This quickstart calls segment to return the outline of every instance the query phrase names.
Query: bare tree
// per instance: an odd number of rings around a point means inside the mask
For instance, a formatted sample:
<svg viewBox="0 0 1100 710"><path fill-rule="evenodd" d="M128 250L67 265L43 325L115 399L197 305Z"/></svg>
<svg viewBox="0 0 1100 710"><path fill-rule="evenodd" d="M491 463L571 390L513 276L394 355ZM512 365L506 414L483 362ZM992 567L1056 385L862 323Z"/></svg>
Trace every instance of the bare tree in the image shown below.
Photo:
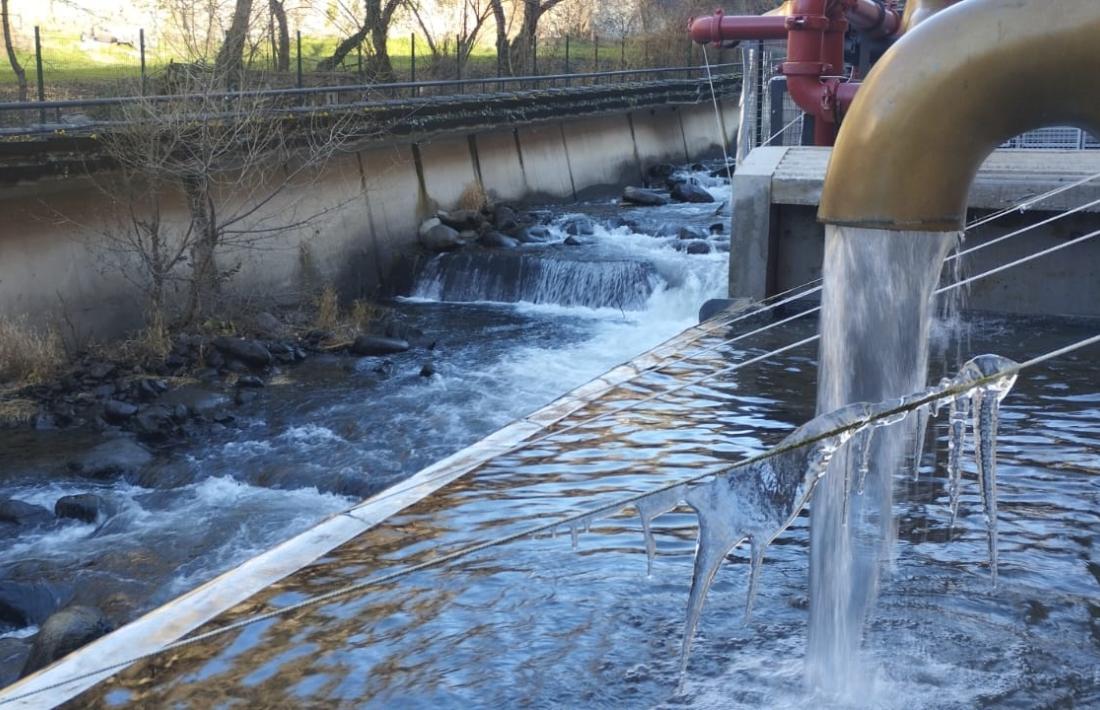
<svg viewBox="0 0 1100 710"><path fill-rule="evenodd" d="M290 67L290 41L288 20L283 0L269 0L269 8L272 19L275 49L275 67L277 72L288 72Z"/></svg>
<svg viewBox="0 0 1100 710"><path fill-rule="evenodd" d="M437 64L449 53L449 39L454 38L457 43L457 59L464 64L467 62L489 17L494 11L492 3L488 0L444 0L427 7L419 0L406 0L405 5L422 31L433 58ZM440 37L432 29L429 13L438 13L442 11L447 19L447 26L460 28L457 32L451 31L447 37Z"/></svg>
<svg viewBox="0 0 1100 710"><path fill-rule="evenodd" d="M312 226L340 205L319 210L306 208L288 189L312 181L326 161L353 139L350 120L322 112L295 111L255 92L225 94L223 76L209 73L191 77L185 96L143 98L128 104L118 124L100 137L106 156L118 169L99 183L116 208L119 220L101 235L112 264L147 293L151 312L163 319L171 309L186 323L205 318L215 312L224 285L242 268L244 255L275 237ZM187 220L170 219L167 210L183 192ZM169 308L174 293L185 297L186 306Z"/></svg>
<svg viewBox="0 0 1100 710"><path fill-rule="evenodd" d="M0 0L0 22L2 26L4 43L9 63L16 77L18 85L18 101L26 101L28 97L28 84L25 71L17 57L12 36L8 0Z"/></svg>
<svg viewBox="0 0 1100 710"><path fill-rule="evenodd" d="M234 10L230 26L226 33L224 41L220 48L215 61L215 72L224 75L232 86L239 86L243 69L243 61L244 51L249 32L252 10L252 0L235 0Z"/></svg>
<svg viewBox="0 0 1100 710"><path fill-rule="evenodd" d="M565 0L517 0L523 11L518 34L509 42L504 0L490 0L497 27L497 39L498 57L508 56L508 72L514 75L527 74L532 67L539 22L544 15ZM507 45L507 52L502 51Z"/></svg>
<svg viewBox="0 0 1100 710"><path fill-rule="evenodd" d="M357 31L340 43L330 57L318 63L318 71L330 71L340 64L354 49L369 39L370 72L378 81L393 81L394 73L387 46L388 32L396 11L403 0L364 0L364 21Z"/></svg>

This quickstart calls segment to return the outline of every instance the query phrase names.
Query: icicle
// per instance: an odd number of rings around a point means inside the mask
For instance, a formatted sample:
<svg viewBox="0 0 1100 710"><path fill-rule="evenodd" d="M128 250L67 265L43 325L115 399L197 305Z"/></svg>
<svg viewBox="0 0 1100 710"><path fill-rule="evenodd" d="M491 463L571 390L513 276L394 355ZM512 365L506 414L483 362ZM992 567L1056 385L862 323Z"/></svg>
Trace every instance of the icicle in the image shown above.
<svg viewBox="0 0 1100 710"><path fill-rule="evenodd" d="M960 493L961 467L962 456L964 447L971 400L968 396L964 395L951 400L949 419L948 461L947 466L951 519L950 526L954 528L957 518Z"/></svg>
<svg viewBox="0 0 1100 710"><path fill-rule="evenodd" d="M929 405L922 405L916 409L917 419L915 425L913 448L912 479L915 481L919 479L921 463L922 463L926 434L930 416L930 409Z"/></svg>
<svg viewBox="0 0 1100 710"><path fill-rule="evenodd" d="M809 500L818 482L825 474L836 451L852 437L852 429L719 475L714 480L689 489L684 496L685 501L695 510L699 518L699 530L682 647L681 671L686 670L691 646L707 593L723 560L741 541L750 540L752 544L752 559L746 608L746 617L751 609L766 547L790 525ZM811 439L866 418L872 409L867 404L855 404L814 419L785 438L780 446Z"/></svg>
<svg viewBox="0 0 1100 710"><path fill-rule="evenodd" d="M987 531L989 562L992 582L995 587L997 582L998 552L996 467L996 442L1000 403L1016 383L1015 374L999 378L974 390L970 395L969 408L974 434L976 464ZM967 363L956 378L957 382L964 383L993 375L1014 367L1016 363L1001 357L990 355L984 355L973 359ZM954 447L953 455L961 458L961 447ZM961 425L965 428L965 419L963 414ZM957 400L964 400L966 395L961 395Z"/></svg>
<svg viewBox="0 0 1100 710"><path fill-rule="evenodd" d="M858 477L857 492L860 496L864 494L866 479L871 467L871 455L873 440L874 428L864 431L860 436L860 440L858 466Z"/></svg>
<svg viewBox="0 0 1100 710"><path fill-rule="evenodd" d="M652 573L652 566L656 552L656 542L652 530L652 521L661 515L671 511L678 507L684 498L686 490L685 486L678 486L670 489L659 491L636 501L635 506L642 524L647 556L647 576Z"/></svg>
<svg viewBox="0 0 1100 710"><path fill-rule="evenodd" d="M569 525L572 550L576 551L578 548L578 542L579 533L577 523L573 523Z"/></svg>

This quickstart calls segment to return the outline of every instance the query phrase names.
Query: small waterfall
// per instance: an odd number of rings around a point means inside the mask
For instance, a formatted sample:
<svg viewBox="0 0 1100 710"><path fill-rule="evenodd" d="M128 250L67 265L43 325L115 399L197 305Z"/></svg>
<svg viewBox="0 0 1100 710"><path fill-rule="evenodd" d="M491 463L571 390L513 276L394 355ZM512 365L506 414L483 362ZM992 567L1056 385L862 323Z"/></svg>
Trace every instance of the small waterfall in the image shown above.
<svg viewBox="0 0 1100 710"><path fill-rule="evenodd" d="M925 386L932 295L946 255L958 236L954 233L900 232L829 225L826 235L817 412L829 412L858 401L876 402L922 390ZM858 692L861 676L858 656L864 621L876 596L881 555L893 543L892 496L893 473L903 458L909 433L904 426L880 432L870 444L865 495L858 495L845 484L865 466L857 446L845 446L837 455L811 506L811 611L807 655L810 683L828 692L844 694Z"/></svg>
<svg viewBox="0 0 1100 710"><path fill-rule="evenodd" d="M424 264L417 275L412 296L447 302L522 302L630 310L645 309L647 300L661 282L654 266L647 262L625 259L579 259L553 255L509 252L471 251L436 256Z"/></svg>

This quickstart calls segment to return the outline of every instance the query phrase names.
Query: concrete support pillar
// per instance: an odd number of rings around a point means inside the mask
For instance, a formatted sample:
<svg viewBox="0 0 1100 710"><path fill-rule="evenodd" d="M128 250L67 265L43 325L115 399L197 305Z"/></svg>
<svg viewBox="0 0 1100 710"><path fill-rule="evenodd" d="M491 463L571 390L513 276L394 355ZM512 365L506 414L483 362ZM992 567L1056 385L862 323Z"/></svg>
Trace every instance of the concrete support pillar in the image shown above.
<svg viewBox="0 0 1100 710"><path fill-rule="evenodd" d="M735 300L742 299L761 300L771 292L775 276L775 261L777 257L777 232L772 215L772 181L774 173L788 151L788 147L761 147L752 151L738 169L733 179L733 194L729 275L729 297Z"/></svg>

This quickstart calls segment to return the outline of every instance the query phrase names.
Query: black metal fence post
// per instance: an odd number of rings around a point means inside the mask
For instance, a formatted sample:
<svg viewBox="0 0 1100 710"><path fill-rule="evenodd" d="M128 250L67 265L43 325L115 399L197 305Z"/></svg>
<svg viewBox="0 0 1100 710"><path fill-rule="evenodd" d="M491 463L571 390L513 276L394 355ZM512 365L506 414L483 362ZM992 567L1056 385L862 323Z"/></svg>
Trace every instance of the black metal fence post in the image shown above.
<svg viewBox="0 0 1100 710"><path fill-rule="evenodd" d="M297 74L296 81L298 89L303 87L303 62L302 51L301 34L300 30L296 30L296 47L297 57L296 68Z"/></svg>
<svg viewBox="0 0 1100 710"><path fill-rule="evenodd" d="M532 76L538 76L538 39L536 34L532 34L531 40L532 66L532 70L531 72Z"/></svg>
<svg viewBox="0 0 1100 710"><path fill-rule="evenodd" d="M565 35L565 42L564 73L568 76L571 72L570 61L570 35ZM568 86L572 83L567 76L566 80L566 85Z"/></svg>
<svg viewBox="0 0 1100 710"><path fill-rule="evenodd" d="M40 34L40 28L36 25L34 29L35 55L37 79L37 92L39 102L45 102L43 67ZM46 123L46 113L44 109L40 111L40 124Z"/></svg>
<svg viewBox="0 0 1100 710"><path fill-rule="evenodd" d="M463 53L462 40L461 36L456 34L456 81L462 81L462 67ZM460 84L458 88L460 93L464 93Z"/></svg>
<svg viewBox="0 0 1100 710"><path fill-rule="evenodd" d="M626 38L624 34L621 38L620 47L620 70L625 72L626 66Z"/></svg>
<svg viewBox="0 0 1100 710"><path fill-rule="evenodd" d="M147 88L146 59L146 50L144 29L140 27L139 33L140 74L141 94L145 95Z"/></svg>
<svg viewBox="0 0 1100 710"><path fill-rule="evenodd" d="M594 47L593 52L593 61L594 65L593 72L597 74L600 70L599 53L599 38L598 34L593 34L593 43ZM598 83L598 77L594 81Z"/></svg>
<svg viewBox="0 0 1100 710"><path fill-rule="evenodd" d="M410 83L416 83L416 38L415 33L410 33L410 54L411 58L410 73ZM419 95L419 91L417 87L414 86L411 91L412 96L415 97Z"/></svg>

